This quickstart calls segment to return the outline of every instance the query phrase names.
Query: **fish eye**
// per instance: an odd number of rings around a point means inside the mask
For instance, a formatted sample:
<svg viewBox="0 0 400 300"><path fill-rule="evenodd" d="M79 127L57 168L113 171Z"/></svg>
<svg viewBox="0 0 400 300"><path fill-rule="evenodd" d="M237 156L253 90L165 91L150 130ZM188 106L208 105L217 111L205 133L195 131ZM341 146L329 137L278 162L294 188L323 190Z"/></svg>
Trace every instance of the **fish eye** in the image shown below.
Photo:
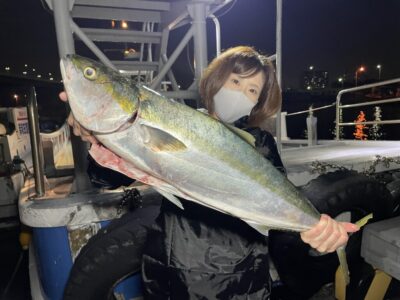
<svg viewBox="0 0 400 300"><path fill-rule="evenodd" d="M83 72L85 77L86 78L90 80L95 80L97 76L96 75L96 70L94 68L90 67L86 67Z"/></svg>

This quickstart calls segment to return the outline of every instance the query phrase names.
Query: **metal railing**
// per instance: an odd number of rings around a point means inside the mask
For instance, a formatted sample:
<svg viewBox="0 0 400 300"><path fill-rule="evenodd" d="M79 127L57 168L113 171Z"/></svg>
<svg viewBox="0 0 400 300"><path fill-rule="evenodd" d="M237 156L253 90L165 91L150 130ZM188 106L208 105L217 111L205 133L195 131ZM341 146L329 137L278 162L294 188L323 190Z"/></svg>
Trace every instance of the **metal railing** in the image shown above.
<svg viewBox="0 0 400 300"><path fill-rule="evenodd" d="M308 114L307 121L307 132L308 146L312 146L316 144L317 134L316 136L317 132L316 123L313 123L313 118L316 119L313 115L315 111L317 111L327 109L335 106L336 105L335 101L334 103L327 105L319 107L313 107L313 105L310 106L309 109L301 111L285 114L285 120L286 122L286 117L304 114Z"/></svg>
<svg viewBox="0 0 400 300"><path fill-rule="evenodd" d="M400 124L400 119L390 120L383 120L385 121L380 120L359 122L341 122L340 117L341 109L356 107L364 106L368 106L376 104L383 104L387 103L400 102L400 98L394 98L375 101L371 101L353 104L342 105L341 102L342 95L348 93L372 88L381 86L388 85L400 82L400 78L389 80L376 83L364 85L357 87L352 88L339 91L336 100L336 125L335 129L336 135L336 140L340 140L340 127L343 126L366 125L383 124Z"/></svg>
<svg viewBox="0 0 400 300"><path fill-rule="evenodd" d="M70 141L70 133L69 126L66 121L59 129L51 133L40 133L41 138L42 142L49 141L52 143L53 149L53 153L54 157L56 157L65 150L65 149L68 145Z"/></svg>
<svg viewBox="0 0 400 300"><path fill-rule="evenodd" d="M388 120L380 120L357 122L341 122L340 118L341 110L344 109L365 106L369 106L378 104L382 104L400 102L400 97L358 103L341 105L341 99L343 94L349 93L357 91L396 83L400 83L400 78L385 81L342 90L337 94L336 101L331 104L318 107L314 107L311 105L309 109L296 112L290 113L285 114L285 117L299 115L304 114L308 114L308 117L313 116L314 112L317 111L331 108L332 107L336 107L336 121L335 131L336 135L335 139L338 140L340 139L340 127L344 126L367 125L371 125L380 124L384 125L389 124L400 124L400 119ZM309 135L313 136L316 129L311 126L307 128Z"/></svg>
<svg viewBox="0 0 400 300"><path fill-rule="evenodd" d="M195 74L195 85L197 86L203 70L207 66L206 29L205 20L210 17L214 21L216 28L216 35L217 53L220 53L220 31L218 19L212 14L233 1L231 0L226 0L209 11L209 5L206 3L189 3L187 10L179 16L167 26L164 31L171 31L179 27L183 24L191 23L191 24L185 35L170 56L164 61L166 57L166 46L162 45L160 61L161 65L155 78L151 74L151 82L148 83L152 89L158 89L162 80L168 75L169 80L173 81L171 67L192 38L195 44L194 51L194 55L196 63ZM105 65L115 70L119 70L116 66L74 21L72 17L65 8L64 4L64 12L63 16L65 25L69 23L71 29L76 35L93 53ZM163 91L159 91L167 97L177 97L196 100L198 108L200 106L198 93L190 90L185 91L178 88L174 87L174 91L169 92ZM129 75L133 75L140 74L140 71L123 71L122 73ZM148 43L149 55L152 56L151 43ZM66 36L60 33L58 36L62 37ZM53 5L55 10L58 5ZM143 49L144 43L140 49ZM61 37L61 41L65 40Z"/></svg>
<svg viewBox="0 0 400 300"><path fill-rule="evenodd" d="M286 114L286 116L291 116L303 114L307 113L312 114L313 114L314 111L316 111L332 107L336 105L335 101L334 103L327 105L319 107L314 108L312 105L309 108L309 109L302 111L291 113Z"/></svg>

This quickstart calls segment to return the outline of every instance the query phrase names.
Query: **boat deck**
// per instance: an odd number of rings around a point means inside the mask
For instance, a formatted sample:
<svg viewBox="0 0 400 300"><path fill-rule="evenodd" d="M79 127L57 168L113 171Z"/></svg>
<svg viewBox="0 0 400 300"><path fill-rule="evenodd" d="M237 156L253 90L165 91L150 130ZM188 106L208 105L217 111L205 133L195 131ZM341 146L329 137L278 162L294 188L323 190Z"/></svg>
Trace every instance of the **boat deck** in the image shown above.
<svg viewBox="0 0 400 300"><path fill-rule="evenodd" d="M382 162L376 165L376 172L398 168L400 168L400 141L320 141L319 145L308 147L306 145L306 141L298 141L285 141L282 153L282 160L287 170L289 179L296 185L302 185L306 183L311 179L315 178L319 175L313 172L312 164L317 162L344 167L361 172L365 171L377 160L377 156L392 161L387 168Z"/></svg>

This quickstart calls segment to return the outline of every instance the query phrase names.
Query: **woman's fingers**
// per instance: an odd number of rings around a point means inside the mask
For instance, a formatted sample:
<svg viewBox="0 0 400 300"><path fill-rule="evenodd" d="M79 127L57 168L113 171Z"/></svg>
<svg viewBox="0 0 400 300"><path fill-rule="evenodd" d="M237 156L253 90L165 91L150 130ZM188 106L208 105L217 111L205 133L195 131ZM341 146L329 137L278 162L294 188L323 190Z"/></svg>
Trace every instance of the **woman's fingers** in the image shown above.
<svg viewBox="0 0 400 300"><path fill-rule="evenodd" d="M68 117L67 119L67 123L72 127L73 127L75 120L72 114L72 112L71 112Z"/></svg>
<svg viewBox="0 0 400 300"><path fill-rule="evenodd" d="M349 233L357 232L360 228L358 225L352 223L346 222L341 222L342 225L345 231Z"/></svg>
<svg viewBox="0 0 400 300"><path fill-rule="evenodd" d="M329 224L330 218L326 215L322 214L321 217L320 221L313 227L309 230L301 233L301 237L303 241L311 245L312 247L311 243L314 244L316 243L316 239L320 236Z"/></svg>
<svg viewBox="0 0 400 300"><path fill-rule="evenodd" d="M86 141L92 143L98 143L97 139L92 135L92 132L86 129L79 124L75 119L71 111L67 119L67 123L72 127L74 135L79 136L80 136L83 141ZM68 99L67 95L65 91L63 91L59 94L59 98L63 101L68 101Z"/></svg>
<svg viewBox="0 0 400 300"><path fill-rule="evenodd" d="M326 249L325 252L333 252L337 250L340 247L346 244L347 244L349 236L342 223L337 223L338 229L340 232L338 233L338 237L337 239L333 239L332 243L330 245L326 245Z"/></svg>
<svg viewBox="0 0 400 300"><path fill-rule="evenodd" d="M65 102L69 100L68 99L67 95L65 91L61 91L63 92L60 92L59 97L61 100Z"/></svg>
<svg viewBox="0 0 400 300"><path fill-rule="evenodd" d="M81 133L81 137L83 141L85 141L89 142L93 144L94 143L98 143L97 139L93 136L91 132L86 129L82 127L80 127Z"/></svg>
<svg viewBox="0 0 400 300"><path fill-rule="evenodd" d="M72 127L73 131L73 134L77 136L80 136L83 141L86 141L92 143L98 143L97 139L92 135L92 132L81 126L75 119L72 113L70 113L67 120L68 124Z"/></svg>
<svg viewBox="0 0 400 300"><path fill-rule="evenodd" d="M347 243L348 237L347 232L342 229L342 226L338 223L333 220L332 221L329 230L325 231L323 235L320 237L319 242L315 248L320 252L324 253L327 252L332 252L336 250L335 246L337 245L337 247L338 247Z"/></svg>
<svg viewBox="0 0 400 300"><path fill-rule="evenodd" d="M359 230L358 226L354 224L345 222L338 222L326 215L321 215L321 219L314 227L307 231L301 233L301 237L304 242L310 244L310 246L316 249L321 252L332 252L341 246L345 245L348 240L348 232L354 232Z"/></svg>

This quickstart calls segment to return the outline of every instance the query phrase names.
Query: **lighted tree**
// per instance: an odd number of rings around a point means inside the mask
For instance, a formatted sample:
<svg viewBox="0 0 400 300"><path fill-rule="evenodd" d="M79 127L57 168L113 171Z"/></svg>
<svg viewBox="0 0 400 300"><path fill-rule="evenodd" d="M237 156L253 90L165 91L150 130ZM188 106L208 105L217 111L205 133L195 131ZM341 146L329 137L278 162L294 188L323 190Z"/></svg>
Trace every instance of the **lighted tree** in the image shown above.
<svg viewBox="0 0 400 300"><path fill-rule="evenodd" d="M336 128L337 127L333 128L332 133L333 134L335 138L339 139L343 139L344 135L344 130L342 126L339 127L338 137L337 135ZM339 123L342 123L343 121L343 113L342 109L339 109L339 120L338 118ZM340 101L339 103L339 107L341 105ZM333 122L336 123L336 120Z"/></svg>
<svg viewBox="0 0 400 300"><path fill-rule="evenodd" d="M365 133L364 132L368 127L364 124L356 124L355 127L355 131L353 134L356 140L367 140L368 135ZM359 115L358 115L356 120L353 122L359 123L366 122L365 113L362 111L360 111Z"/></svg>
<svg viewBox="0 0 400 300"><path fill-rule="evenodd" d="M383 135L383 133L381 131L381 126L378 124L373 124L369 130L369 135L370 139L375 140L376 140L380 139ZM377 121L381 121L382 113L382 111L380 107L379 106L375 106L374 109L374 120Z"/></svg>

